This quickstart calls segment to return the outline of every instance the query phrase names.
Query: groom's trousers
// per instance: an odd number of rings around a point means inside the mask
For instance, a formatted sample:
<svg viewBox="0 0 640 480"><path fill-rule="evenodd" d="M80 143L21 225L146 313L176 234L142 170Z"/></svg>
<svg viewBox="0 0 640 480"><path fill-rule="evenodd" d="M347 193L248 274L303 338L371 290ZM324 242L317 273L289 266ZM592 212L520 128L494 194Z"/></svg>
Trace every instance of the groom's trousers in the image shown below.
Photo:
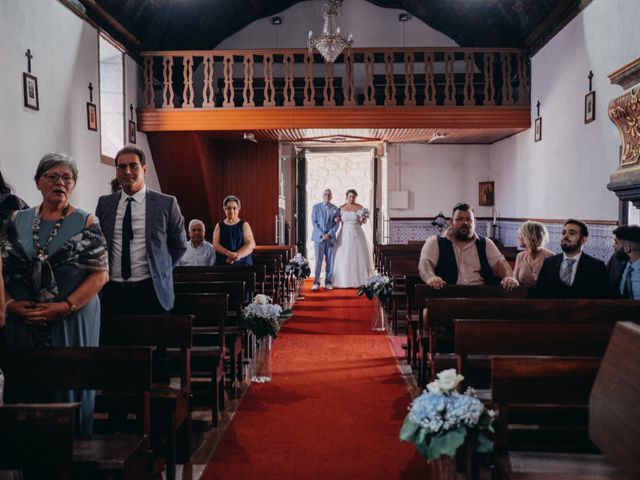
<svg viewBox="0 0 640 480"><path fill-rule="evenodd" d="M323 241L321 242L314 242L315 250L315 274L314 283L320 283L320 278L323 260L324 259L326 265L325 270L325 284L330 284L333 280L333 269L335 245L327 241Z"/></svg>

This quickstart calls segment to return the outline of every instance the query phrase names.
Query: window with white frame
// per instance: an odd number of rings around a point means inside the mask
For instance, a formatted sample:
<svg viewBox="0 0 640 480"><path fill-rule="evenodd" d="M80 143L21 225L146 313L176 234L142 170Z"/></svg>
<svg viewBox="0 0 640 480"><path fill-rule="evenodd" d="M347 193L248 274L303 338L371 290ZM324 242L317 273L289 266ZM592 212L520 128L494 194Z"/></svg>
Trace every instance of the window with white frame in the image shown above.
<svg viewBox="0 0 640 480"><path fill-rule="evenodd" d="M100 112L101 154L103 158L113 159L118 151L124 146L125 138L124 79L124 63L123 52L102 35L100 35L99 48L100 102Z"/></svg>

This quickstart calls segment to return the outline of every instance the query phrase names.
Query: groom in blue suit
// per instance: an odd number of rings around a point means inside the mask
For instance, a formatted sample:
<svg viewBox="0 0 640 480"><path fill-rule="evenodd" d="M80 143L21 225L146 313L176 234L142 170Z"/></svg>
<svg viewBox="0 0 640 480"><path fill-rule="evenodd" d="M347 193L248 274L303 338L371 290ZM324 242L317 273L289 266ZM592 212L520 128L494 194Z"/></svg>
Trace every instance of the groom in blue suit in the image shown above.
<svg viewBox="0 0 640 480"><path fill-rule="evenodd" d="M324 258L326 264L325 271L325 288L329 290L333 289L332 283L333 279L333 268L336 233L340 224L335 222L335 218L340 216L340 209L331 203L332 193L330 189L326 189L323 193L323 202L314 205L312 211L312 222L313 226L312 239L315 244L315 276L312 290L318 290L320 286L320 278L322 263Z"/></svg>

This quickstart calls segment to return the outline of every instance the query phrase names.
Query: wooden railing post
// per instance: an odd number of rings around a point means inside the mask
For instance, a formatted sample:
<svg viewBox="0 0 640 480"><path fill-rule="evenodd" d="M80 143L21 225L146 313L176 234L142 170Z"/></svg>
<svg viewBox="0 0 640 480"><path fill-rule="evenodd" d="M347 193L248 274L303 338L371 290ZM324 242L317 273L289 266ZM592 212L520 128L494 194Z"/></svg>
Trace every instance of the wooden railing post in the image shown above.
<svg viewBox="0 0 640 480"><path fill-rule="evenodd" d="M385 63L385 87L384 89L385 95L384 106L396 106L396 92L394 74L394 55L392 51L386 51L384 55Z"/></svg>
<svg viewBox="0 0 640 480"><path fill-rule="evenodd" d="M173 83L172 79L173 73L173 56L163 56L163 99L162 108L175 108L173 103L174 99Z"/></svg>
<svg viewBox="0 0 640 480"><path fill-rule="evenodd" d="M144 56L144 70L145 92L145 97L144 108L153 108L154 106L155 93L153 87L153 56Z"/></svg>
<svg viewBox="0 0 640 480"><path fill-rule="evenodd" d="M355 106L356 104L355 94L354 75L354 59L353 52L349 48L344 58L345 60L345 69L346 83L344 87L345 90L344 95L344 106Z"/></svg>
<svg viewBox="0 0 640 480"><path fill-rule="evenodd" d="M248 54L244 56L244 76L243 99L243 107L255 107L254 100L253 77L253 72L254 60L252 54Z"/></svg>
<svg viewBox="0 0 640 480"><path fill-rule="evenodd" d="M283 58L284 72L284 106L287 107L295 106L294 72L294 57L293 53L286 53Z"/></svg>
<svg viewBox="0 0 640 480"><path fill-rule="evenodd" d="M464 56L465 54L465 75L464 98L464 106L471 106L475 105L475 98L474 75L475 67L473 62L474 58L473 51L469 50L466 50Z"/></svg>
<svg viewBox="0 0 640 480"><path fill-rule="evenodd" d="M193 108L194 106L193 74L193 56L189 55L183 57L183 79L184 83L183 96L183 101L182 108Z"/></svg>
<svg viewBox="0 0 640 480"><path fill-rule="evenodd" d="M369 106L376 104L375 94L374 75L375 70L374 57L373 53L370 51L366 51L364 61L366 75L364 95L364 105Z"/></svg>
<svg viewBox="0 0 640 480"><path fill-rule="evenodd" d="M456 92L454 76L455 54L449 50L445 54L445 85L444 106L451 106L456 104Z"/></svg>
<svg viewBox="0 0 640 480"><path fill-rule="evenodd" d="M436 106L436 89L434 75L434 68L435 54L430 51L425 52L425 58L424 62L425 68L425 106Z"/></svg>
<svg viewBox="0 0 640 480"><path fill-rule="evenodd" d="M223 62L223 74L224 78L223 101L223 107L234 107L234 94L235 96L233 81L233 70L234 60L233 55L224 55Z"/></svg>
<svg viewBox="0 0 640 480"><path fill-rule="evenodd" d="M304 57L304 93L303 106L315 106L315 87L313 81L313 54L307 50Z"/></svg>
<svg viewBox="0 0 640 480"><path fill-rule="evenodd" d="M203 59L203 71L204 75L203 88L203 108L211 108L215 107L215 96L213 83L214 73L214 55L206 55Z"/></svg>
<svg viewBox="0 0 640 480"><path fill-rule="evenodd" d="M323 93L323 106L335 106L334 77L334 63L324 62L325 74L325 81Z"/></svg>
<svg viewBox="0 0 640 480"><path fill-rule="evenodd" d="M503 52L501 55L502 75L502 100L501 104L506 106L510 106L514 104L513 97L513 88L511 82L511 54Z"/></svg>
<svg viewBox="0 0 640 480"><path fill-rule="evenodd" d="M416 90L414 78L414 53L410 51L404 54L405 71L405 75L404 106L416 106Z"/></svg>
<svg viewBox="0 0 640 480"><path fill-rule="evenodd" d="M263 61L264 63L264 80L265 84L264 89L264 106L276 106L275 95L275 89L273 79L273 54L266 54Z"/></svg>
<svg viewBox="0 0 640 480"><path fill-rule="evenodd" d="M485 52L484 57L484 78L485 84L483 105L488 106L495 106L495 89L493 77L493 53L489 52Z"/></svg>

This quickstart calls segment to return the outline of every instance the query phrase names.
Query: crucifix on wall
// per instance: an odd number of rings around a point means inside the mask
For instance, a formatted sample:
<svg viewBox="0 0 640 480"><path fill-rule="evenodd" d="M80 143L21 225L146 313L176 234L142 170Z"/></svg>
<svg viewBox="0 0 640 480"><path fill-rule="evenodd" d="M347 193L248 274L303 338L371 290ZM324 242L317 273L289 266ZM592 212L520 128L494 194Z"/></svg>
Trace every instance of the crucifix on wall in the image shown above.
<svg viewBox="0 0 640 480"><path fill-rule="evenodd" d="M134 114L134 108L132 104L130 104L130 118L128 124L128 139L129 143L134 144L136 144L136 124Z"/></svg>
<svg viewBox="0 0 640 480"><path fill-rule="evenodd" d="M540 108L541 104L539 100L538 101L536 105L537 109L537 116L534 123L534 141L537 142L541 141L542 135L542 119L540 115Z"/></svg>
<svg viewBox="0 0 640 480"><path fill-rule="evenodd" d="M594 75L592 71L589 71L588 79L589 81L589 90L585 97L584 119L584 123L587 124L593 122L595 119L596 112L595 111L595 105L596 93L593 89L592 82Z"/></svg>
<svg viewBox="0 0 640 480"><path fill-rule="evenodd" d="M23 72L23 84L24 106L29 109L39 111L39 98L37 77L31 74L33 56L29 48L25 53L27 60L27 72Z"/></svg>
<svg viewBox="0 0 640 480"><path fill-rule="evenodd" d="M97 107L95 103L93 103L93 86L90 82L88 86L89 94L89 102L86 103L87 115L87 128L92 131L98 131L97 111Z"/></svg>

